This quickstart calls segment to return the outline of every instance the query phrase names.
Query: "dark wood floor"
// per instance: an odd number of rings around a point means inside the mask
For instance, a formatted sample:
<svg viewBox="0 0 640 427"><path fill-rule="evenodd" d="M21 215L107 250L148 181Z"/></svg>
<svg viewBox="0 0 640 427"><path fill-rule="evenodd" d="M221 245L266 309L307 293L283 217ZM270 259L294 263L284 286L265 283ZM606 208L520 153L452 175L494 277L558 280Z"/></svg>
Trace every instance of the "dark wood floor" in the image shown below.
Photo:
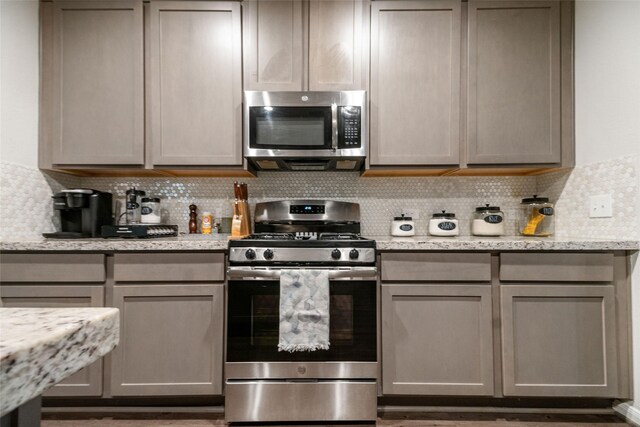
<svg viewBox="0 0 640 427"><path fill-rule="evenodd" d="M488 427L492 426L499 427L623 427L629 425L614 415L540 415L518 414L430 413L419 414L415 413L387 413L380 416L375 425L389 427ZM166 414L127 414L107 416L48 414L43 415L42 427L162 427L166 426L177 427L191 427L222 426L226 425L222 415L213 414L190 414L186 415ZM339 426L348 427L373 426L373 424L339 424ZM302 424L286 424L287 427L302 427ZM326 427L328 424L313 424L312 427ZM275 427L276 423L268 426Z"/></svg>

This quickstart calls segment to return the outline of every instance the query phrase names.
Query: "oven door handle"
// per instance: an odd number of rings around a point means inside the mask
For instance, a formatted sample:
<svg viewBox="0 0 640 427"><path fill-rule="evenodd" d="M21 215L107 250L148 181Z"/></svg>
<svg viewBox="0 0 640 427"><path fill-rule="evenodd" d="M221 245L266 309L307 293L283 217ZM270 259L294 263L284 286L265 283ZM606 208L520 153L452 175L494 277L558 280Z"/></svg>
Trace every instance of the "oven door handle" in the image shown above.
<svg viewBox="0 0 640 427"><path fill-rule="evenodd" d="M341 279L346 279L375 278L377 275L377 268L373 267L319 268L272 268L250 267L228 267L227 272L227 277L231 279L239 278L250 279L279 279L282 271L287 270L328 270L330 280Z"/></svg>
<svg viewBox="0 0 640 427"><path fill-rule="evenodd" d="M336 103L332 103L331 107L332 123L332 130L331 134L332 146L332 150L335 151L337 150L338 142L338 107Z"/></svg>

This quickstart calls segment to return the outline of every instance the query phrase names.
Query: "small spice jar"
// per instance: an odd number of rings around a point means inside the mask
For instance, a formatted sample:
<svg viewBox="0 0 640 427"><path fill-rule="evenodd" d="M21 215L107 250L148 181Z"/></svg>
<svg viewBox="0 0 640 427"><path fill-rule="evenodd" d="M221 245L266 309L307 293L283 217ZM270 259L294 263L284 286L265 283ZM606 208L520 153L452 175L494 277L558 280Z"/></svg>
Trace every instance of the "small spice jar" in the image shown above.
<svg viewBox="0 0 640 427"><path fill-rule="evenodd" d="M403 215L399 217L394 217L391 227L391 236L415 236L415 226L414 222L411 217L406 217Z"/></svg>
<svg viewBox="0 0 640 427"><path fill-rule="evenodd" d="M500 207L491 206L487 204L483 207L477 207L473 215L472 228L472 234L476 236L501 236L505 234L504 214L500 209Z"/></svg>
<svg viewBox="0 0 640 427"><path fill-rule="evenodd" d="M141 222L144 224L161 224L161 219L160 198L146 198L142 198L141 209Z"/></svg>
<svg viewBox="0 0 640 427"><path fill-rule="evenodd" d="M212 234L213 222L213 215L209 212L203 212L201 216L202 220L201 230L202 234Z"/></svg>
<svg viewBox="0 0 640 427"><path fill-rule="evenodd" d="M459 234L458 220L455 218L455 213L448 213L444 210L440 213L434 213L431 218L429 222L429 234L435 236L458 236Z"/></svg>
<svg viewBox="0 0 640 427"><path fill-rule="evenodd" d="M554 205L545 197L539 197L535 194L533 197L522 199L520 212L518 218L518 229L520 233L525 236L533 236L544 237L552 235L554 231Z"/></svg>

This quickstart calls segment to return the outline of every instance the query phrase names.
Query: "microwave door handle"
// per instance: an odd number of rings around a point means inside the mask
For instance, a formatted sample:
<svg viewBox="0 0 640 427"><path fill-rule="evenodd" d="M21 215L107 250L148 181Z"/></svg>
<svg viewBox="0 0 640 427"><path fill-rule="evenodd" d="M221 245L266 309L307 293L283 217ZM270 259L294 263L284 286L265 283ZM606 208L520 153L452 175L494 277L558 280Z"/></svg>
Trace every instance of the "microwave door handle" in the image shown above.
<svg viewBox="0 0 640 427"><path fill-rule="evenodd" d="M331 107L332 123L332 150L336 151L337 149L338 137L338 108L336 103L332 103Z"/></svg>

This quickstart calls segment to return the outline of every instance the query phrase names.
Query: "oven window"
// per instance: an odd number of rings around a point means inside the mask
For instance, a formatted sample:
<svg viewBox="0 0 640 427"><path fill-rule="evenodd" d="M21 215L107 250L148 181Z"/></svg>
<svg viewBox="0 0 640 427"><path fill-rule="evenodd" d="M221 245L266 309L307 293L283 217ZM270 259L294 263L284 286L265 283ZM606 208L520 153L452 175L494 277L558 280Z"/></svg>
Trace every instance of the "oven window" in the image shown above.
<svg viewBox="0 0 640 427"><path fill-rule="evenodd" d="M301 150L316 149L330 149L332 144L331 136L331 107L250 107L250 147L258 149L297 149Z"/></svg>
<svg viewBox="0 0 640 427"><path fill-rule="evenodd" d="M247 281L229 283L228 314L228 333L227 362L272 361L376 361L376 307L375 282L332 282L330 286L330 349L312 352L279 352L277 348L279 337L279 282Z"/></svg>

